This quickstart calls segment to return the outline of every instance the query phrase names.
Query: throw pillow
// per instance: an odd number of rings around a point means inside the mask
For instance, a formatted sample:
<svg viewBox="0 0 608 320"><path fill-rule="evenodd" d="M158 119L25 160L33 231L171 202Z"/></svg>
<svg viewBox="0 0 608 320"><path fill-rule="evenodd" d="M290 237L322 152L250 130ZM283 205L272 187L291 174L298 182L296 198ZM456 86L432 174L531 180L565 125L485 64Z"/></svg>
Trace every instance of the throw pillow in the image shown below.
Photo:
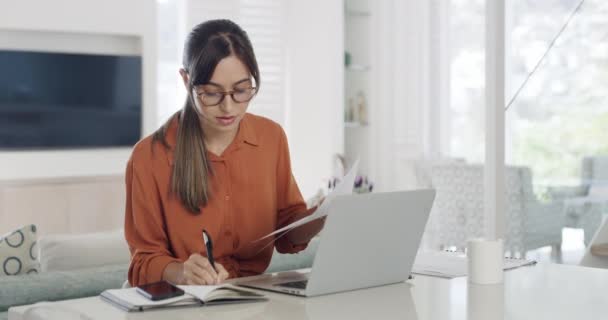
<svg viewBox="0 0 608 320"><path fill-rule="evenodd" d="M27 225L6 234L0 237L0 276L6 276L26 274L39 273L39 268L37 238L37 231L35 225Z"/></svg>
<svg viewBox="0 0 608 320"><path fill-rule="evenodd" d="M47 235L40 238L40 260L42 272L60 271L64 271L103 266L109 265L128 264L130 261L130 254L128 246L125 239L123 230L112 231L82 234L69 234Z"/></svg>

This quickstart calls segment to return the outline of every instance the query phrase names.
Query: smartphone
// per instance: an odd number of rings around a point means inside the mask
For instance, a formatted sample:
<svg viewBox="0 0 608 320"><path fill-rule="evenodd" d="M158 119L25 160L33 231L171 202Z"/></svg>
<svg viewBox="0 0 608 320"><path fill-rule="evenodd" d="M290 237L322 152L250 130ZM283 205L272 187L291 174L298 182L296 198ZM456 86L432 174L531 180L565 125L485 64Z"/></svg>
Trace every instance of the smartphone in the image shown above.
<svg viewBox="0 0 608 320"><path fill-rule="evenodd" d="M166 281L161 281L159 282L151 283L139 286L136 289L137 292L150 300L156 301L184 295L184 291L178 287Z"/></svg>

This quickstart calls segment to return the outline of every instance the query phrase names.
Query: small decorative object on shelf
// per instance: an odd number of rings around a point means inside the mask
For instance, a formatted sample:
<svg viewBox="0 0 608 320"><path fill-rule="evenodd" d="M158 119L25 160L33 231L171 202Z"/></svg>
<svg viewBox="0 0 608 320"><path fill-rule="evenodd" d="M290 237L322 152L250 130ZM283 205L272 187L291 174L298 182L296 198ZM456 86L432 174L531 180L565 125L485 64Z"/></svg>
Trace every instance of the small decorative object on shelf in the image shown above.
<svg viewBox="0 0 608 320"><path fill-rule="evenodd" d="M369 181L367 176L357 176L355 180L354 187L354 192L359 193L368 193L373 191L373 185L374 184Z"/></svg>
<svg viewBox="0 0 608 320"><path fill-rule="evenodd" d="M358 193L368 193L372 192L374 187L373 183L369 181L367 176L357 175L355 179L355 182L353 188L353 192ZM340 180L340 179L334 177L334 178L330 179L328 183L328 190L333 190L334 187L339 184Z"/></svg>
<svg viewBox="0 0 608 320"><path fill-rule="evenodd" d="M355 117L354 113L355 109L354 100L351 96L351 98L349 98L347 107L345 109L345 121L348 122L354 122Z"/></svg>
<svg viewBox="0 0 608 320"><path fill-rule="evenodd" d="M367 102L363 91L359 90L357 93L356 99L352 97L348 99L348 104L345 108L345 121L351 123L357 123L361 125L368 125L368 113Z"/></svg>
<svg viewBox="0 0 608 320"><path fill-rule="evenodd" d="M373 183L369 180L367 176L363 175L357 175L353 187L353 192L358 193L367 193L372 192L374 187ZM347 166L346 160L344 156L340 154L336 154L337 163L340 167L335 174L341 177L346 172ZM328 180L328 184L327 187L328 191L332 190L340 183L340 178L334 176Z"/></svg>
<svg viewBox="0 0 608 320"><path fill-rule="evenodd" d="M367 124L368 122L367 104L365 96L363 92L364 91L359 91L357 97L357 116L358 114L357 121L363 124Z"/></svg>
<svg viewBox="0 0 608 320"><path fill-rule="evenodd" d="M351 64L352 58L351 54L347 51L345 51L344 58L345 59L344 62L346 67L350 66Z"/></svg>

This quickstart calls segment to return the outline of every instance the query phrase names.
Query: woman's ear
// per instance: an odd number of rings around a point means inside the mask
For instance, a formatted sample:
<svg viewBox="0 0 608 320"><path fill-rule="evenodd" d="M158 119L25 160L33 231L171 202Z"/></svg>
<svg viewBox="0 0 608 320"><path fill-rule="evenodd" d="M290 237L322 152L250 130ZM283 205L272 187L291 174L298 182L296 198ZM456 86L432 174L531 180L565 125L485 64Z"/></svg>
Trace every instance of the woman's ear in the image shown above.
<svg viewBox="0 0 608 320"><path fill-rule="evenodd" d="M184 85L187 92L189 93L190 89L189 82L189 76L186 70L180 67L179 72L182 78L183 82Z"/></svg>

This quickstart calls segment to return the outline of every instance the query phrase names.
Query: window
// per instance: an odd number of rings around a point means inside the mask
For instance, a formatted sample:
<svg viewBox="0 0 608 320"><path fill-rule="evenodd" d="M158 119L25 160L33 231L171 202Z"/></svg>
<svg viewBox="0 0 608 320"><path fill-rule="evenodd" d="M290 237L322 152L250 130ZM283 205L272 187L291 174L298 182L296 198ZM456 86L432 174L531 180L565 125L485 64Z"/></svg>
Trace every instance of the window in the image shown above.
<svg viewBox="0 0 608 320"><path fill-rule="evenodd" d="M592 186L607 180L585 171L583 158L608 155L608 141L605 137L605 129L608 125L608 98L605 93L608 76L608 4L599 0L550 0L544 1L516 0L506 2L506 100L517 97L506 112L506 163L531 168L533 188L537 199L554 203L559 201L551 191L558 186ZM448 26L440 31L440 35L449 38L450 50L443 53L449 57L450 65L449 103L441 109L448 116L448 125L440 130L446 130L443 154L473 162L484 162L485 108L484 58L485 0L450 0L447 5L450 13ZM575 221L564 221L562 226L584 230L584 238L588 242L599 224L602 215L586 207L585 212ZM562 261L568 263L577 263L577 255L582 254L582 238L566 229L562 246L564 250L579 250ZM568 197L588 197L586 191L579 187L559 195ZM586 203L590 208L598 203Z"/></svg>
<svg viewBox="0 0 608 320"><path fill-rule="evenodd" d="M514 163L532 167L539 192L549 185L575 185L580 183L582 157L608 153L608 142L605 138L605 131L608 125L608 100L605 93L608 76L608 46L606 42L608 35L608 5L599 0L588 0L572 18L557 41L507 112L507 123L511 140L510 160ZM581 0L542 1L520 0L513 1L510 9L511 25L509 36L511 47L509 58L510 91L515 91L529 74Z"/></svg>
<svg viewBox="0 0 608 320"><path fill-rule="evenodd" d="M530 166L533 170L536 187L558 184L580 184L581 159L586 156L608 153L608 142L600 137L608 121L608 107L604 84L608 76L608 46L605 41L608 36L608 5L598 0L589 0L584 3L517 97L506 114L506 163ZM449 117L447 150L442 150L444 154L474 162L484 162L484 56L485 0L451 0L449 4L450 20L448 34L450 46L450 93L449 106L445 107ZM555 0L547 1L519 0L507 2L507 79L506 98L507 102L512 98L534 68L581 0Z"/></svg>

